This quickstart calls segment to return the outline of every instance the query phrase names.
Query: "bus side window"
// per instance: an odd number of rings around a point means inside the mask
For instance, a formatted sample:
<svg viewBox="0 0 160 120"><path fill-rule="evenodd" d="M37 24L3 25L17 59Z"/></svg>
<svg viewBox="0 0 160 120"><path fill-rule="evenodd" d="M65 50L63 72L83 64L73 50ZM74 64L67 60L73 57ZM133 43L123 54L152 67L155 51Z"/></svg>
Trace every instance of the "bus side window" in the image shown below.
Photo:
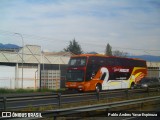
<svg viewBox="0 0 160 120"><path fill-rule="evenodd" d="M86 60L85 59L81 59L81 64L82 66L86 64Z"/></svg>
<svg viewBox="0 0 160 120"><path fill-rule="evenodd" d="M91 64L89 64L87 65L86 74L86 81L87 81L91 80L92 74L92 68Z"/></svg>
<svg viewBox="0 0 160 120"><path fill-rule="evenodd" d="M106 66L113 66L114 63L112 58L106 58Z"/></svg>
<svg viewBox="0 0 160 120"><path fill-rule="evenodd" d="M98 63L100 67L104 66L102 67L106 66L105 62L106 64L106 58L100 57L98 59Z"/></svg>
<svg viewBox="0 0 160 120"><path fill-rule="evenodd" d="M93 79L93 78L95 75L97 71L97 67L96 66L98 65L93 64L89 64L87 65L86 76L86 81L88 81L92 79Z"/></svg>

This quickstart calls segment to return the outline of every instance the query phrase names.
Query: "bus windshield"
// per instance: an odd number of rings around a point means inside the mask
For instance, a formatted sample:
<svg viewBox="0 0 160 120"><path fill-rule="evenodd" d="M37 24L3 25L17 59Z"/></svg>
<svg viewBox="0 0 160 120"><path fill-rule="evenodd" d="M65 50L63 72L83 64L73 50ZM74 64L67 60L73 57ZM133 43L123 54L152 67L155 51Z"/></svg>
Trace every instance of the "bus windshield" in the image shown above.
<svg viewBox="0 0 160 120"><path fill-rule="evenodd" d="M69 62L69 66L85 66L86 64L86 58L84 57L80 57L76 58L71 58Z"/></svg>
<svg viewBox="0 0 160 120"><path fill-rule="evenodd" d="M80 70L69 70L68 69L67 74L66 78L67 76L67 81L74 82L80 82L84 81L84 71Z"/></svg>

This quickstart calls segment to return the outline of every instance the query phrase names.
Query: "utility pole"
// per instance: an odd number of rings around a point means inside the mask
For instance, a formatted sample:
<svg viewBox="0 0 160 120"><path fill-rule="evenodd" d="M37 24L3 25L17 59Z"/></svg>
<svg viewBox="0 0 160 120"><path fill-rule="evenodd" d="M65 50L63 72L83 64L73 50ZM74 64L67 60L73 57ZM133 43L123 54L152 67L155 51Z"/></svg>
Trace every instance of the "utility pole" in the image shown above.
<svg viewBox="0 0 160 120"><path fill-rule="evenodd" d="M14 33L20 36L22 41L22 54L21 52L22 56L22 80L21 85L23 90L23 66L24 60L23 56L24 52L23 54L24 50L23 52L24 42L22 34L18 33Z"/></svg>

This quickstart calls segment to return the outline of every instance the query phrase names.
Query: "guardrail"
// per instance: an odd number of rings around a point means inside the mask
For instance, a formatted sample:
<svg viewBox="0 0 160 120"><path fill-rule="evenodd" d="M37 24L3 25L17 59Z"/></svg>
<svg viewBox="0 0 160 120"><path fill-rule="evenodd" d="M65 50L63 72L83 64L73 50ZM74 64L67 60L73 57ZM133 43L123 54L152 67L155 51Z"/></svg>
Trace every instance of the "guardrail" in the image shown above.
<svg viewBox="0 0 160 120"><path fill-rule="evenodd" d="M101 110L105 109L109 111L109 109L117 107L125 106L129 105L140 104L141 109L142 108L144 103L152 101L158 101L160 100L160 96L156 96L152 97L140 98L138 99L128 100L116 102L108 103L101 104L91 105L79 107L69 108L63 109L53 110L42 112L42 116L45 117L51 116L54 117L55 120L57 116L58 117L60 116L62 117L66 115L72 115L70 114L75 115L73 114L88 112L97 110Z"/></svg>
<svg viewBox="0 0 160 120"><path fill-rule="evenodd" d="M98 100L113 98L129 98L131 94L132 95L142 95L142 92L146 92L149 95L150 92L156 91L160 91L160 88L149 88L147 89L136 89L132 90L128 89L115 90L109 91L105 91L97 93L93 92L89 93L68 94L55 93L41 94L43 95L37 94L30 95L12 96L8 96L0 97L0 110L6 111L9 110L16 110L29 107L29 106L36 107L51 105L56 105L60 108L62 104L75 103L86 101L95 100L100 101Z"/></svg>

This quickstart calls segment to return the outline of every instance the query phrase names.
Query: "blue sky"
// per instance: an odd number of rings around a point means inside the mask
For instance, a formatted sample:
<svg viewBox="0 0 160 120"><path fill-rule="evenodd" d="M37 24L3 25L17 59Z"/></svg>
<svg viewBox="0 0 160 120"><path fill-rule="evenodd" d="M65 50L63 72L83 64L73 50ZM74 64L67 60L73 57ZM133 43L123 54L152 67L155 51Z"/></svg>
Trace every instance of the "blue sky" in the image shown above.
<svg viewBox="0 0 160 120"><path fill-rule="evenodd" d="M112 46L113 50L118 50L131 53L132 54L144 54L148 53L156 55L160 55L160 1L158 0L0 0L0 43L12 43L16 44L21 45L21 38L13 33L21 33L23 36L25 44L35 44L41 46L43 50L56 51L60 51L68 45L70 40L76 39L79 43L85 52L94 51L102 53L105 49L105 47L108 43Z"/></svg>

